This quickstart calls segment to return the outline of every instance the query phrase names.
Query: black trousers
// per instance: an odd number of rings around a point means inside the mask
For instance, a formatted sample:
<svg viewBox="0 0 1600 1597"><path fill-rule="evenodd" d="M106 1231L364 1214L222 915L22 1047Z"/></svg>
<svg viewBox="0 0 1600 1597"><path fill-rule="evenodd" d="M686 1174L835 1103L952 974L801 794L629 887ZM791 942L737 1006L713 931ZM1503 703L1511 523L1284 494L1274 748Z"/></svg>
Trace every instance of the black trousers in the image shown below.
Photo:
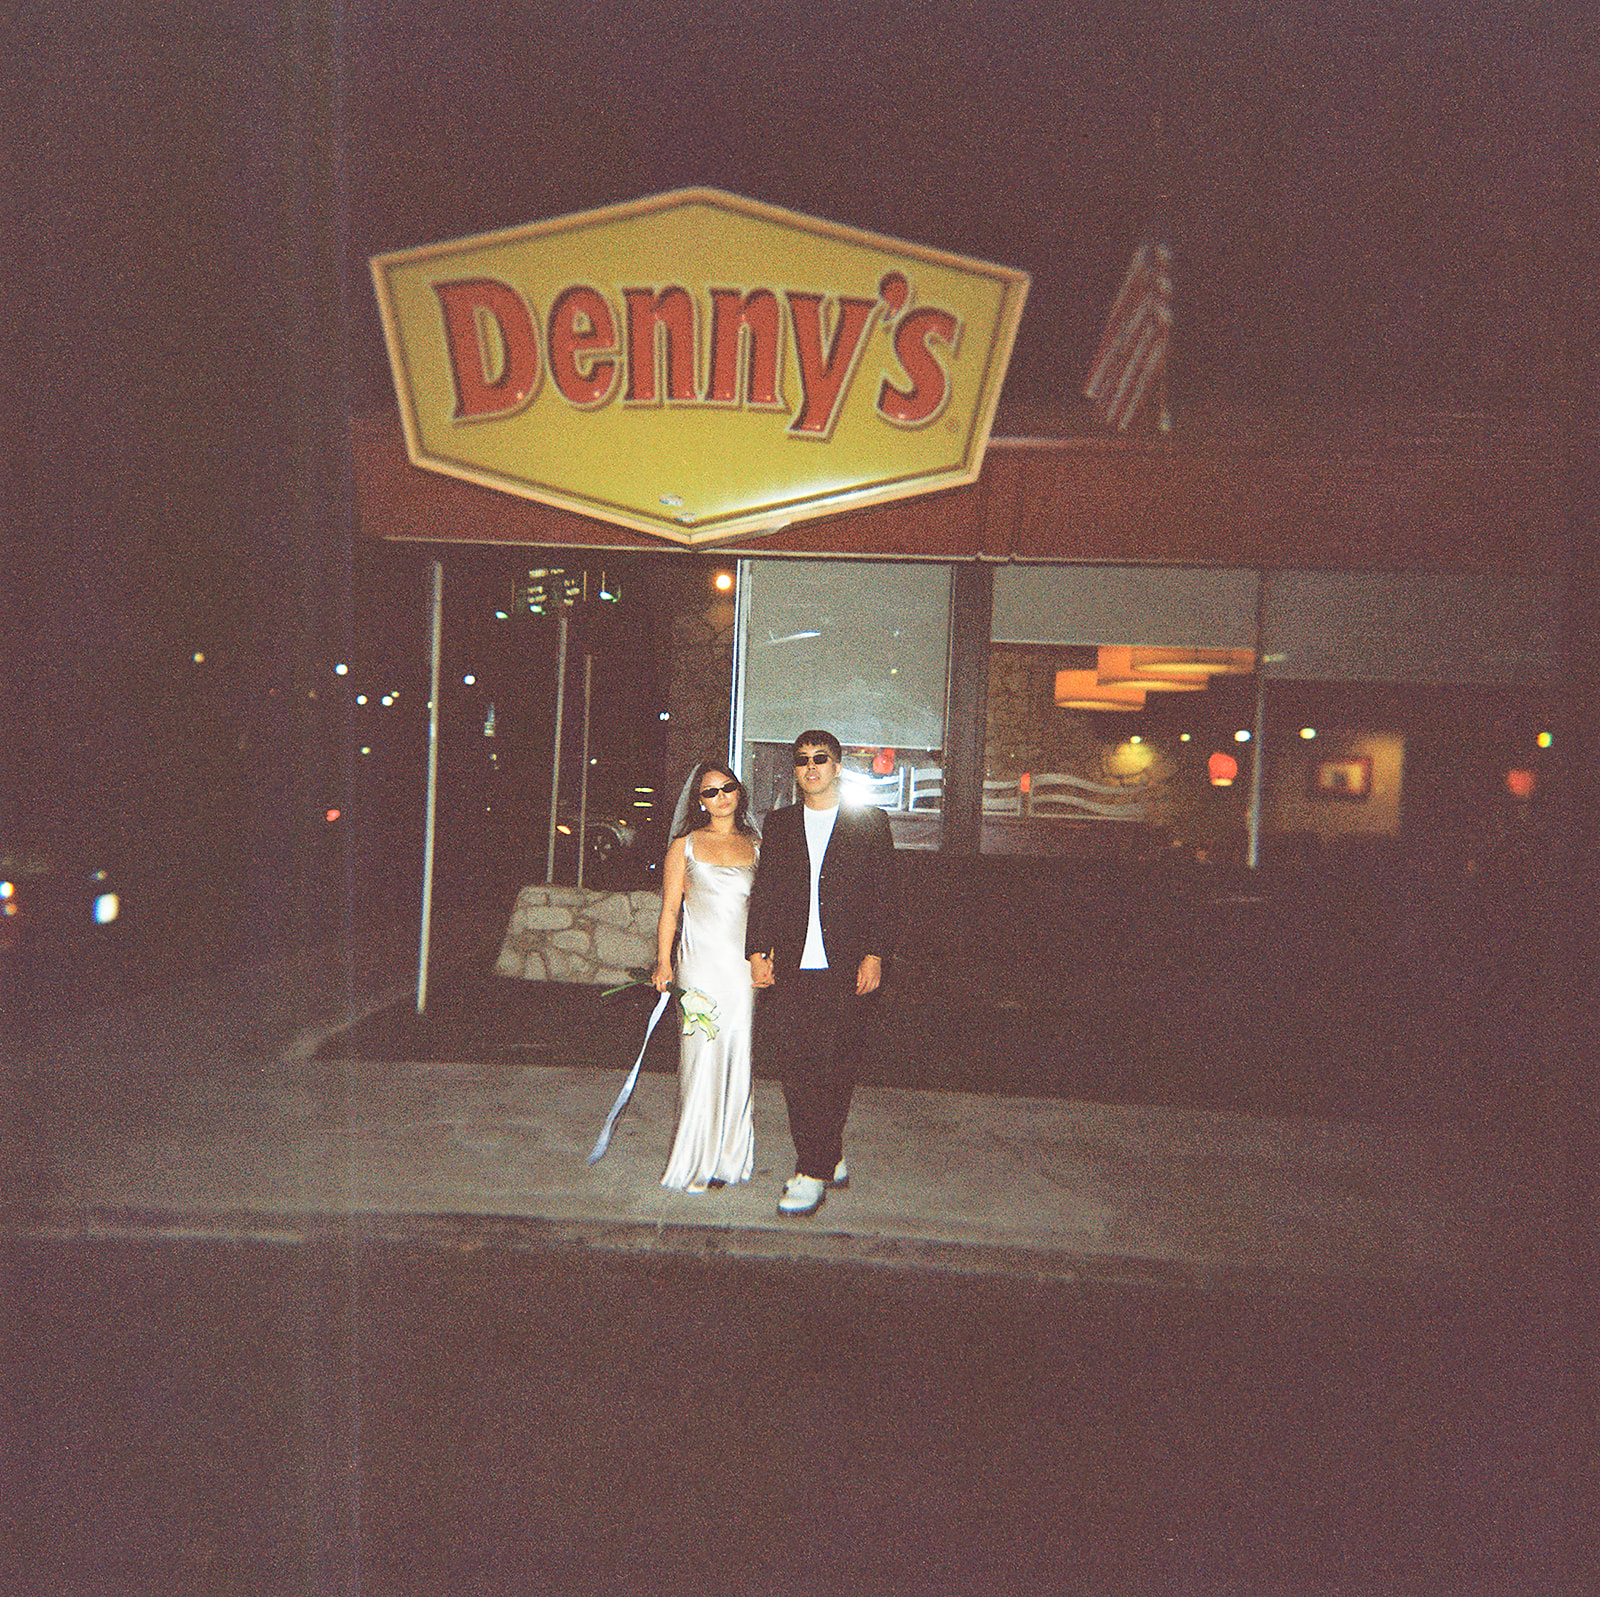
<svg viewBox="0 0 1600 1597"><path fill-rule="evenodd" d="M831 970L785 972L757 1000L756 1041L764 1059L779 1065L799 1174L829 1180L842 1156L842 1133L849 1112L874 995L863 998L855 994L855 971L845 978Z"/></svg>

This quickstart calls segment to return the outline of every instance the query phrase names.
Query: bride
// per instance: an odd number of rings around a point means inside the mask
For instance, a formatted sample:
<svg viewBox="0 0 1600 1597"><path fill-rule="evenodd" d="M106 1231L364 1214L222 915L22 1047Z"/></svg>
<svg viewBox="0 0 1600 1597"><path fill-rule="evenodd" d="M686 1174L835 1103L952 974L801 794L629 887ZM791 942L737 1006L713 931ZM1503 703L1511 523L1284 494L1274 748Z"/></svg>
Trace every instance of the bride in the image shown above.
<svg viewBox="0 0 1600 1597"><path fill-rule="evenodd" d="M750 1178L753 1165L751 1050L754 996L744 945L748 901L759 851L759 835L748 816L748 797L742 783L718 763L703 762L693 771L680 803L663 869L663 903L658 929L658 955L652 980L658 992L675 984L680 990L681 1026L677 1132L661 1185L694 1193ZM681 912L676 979L671 956Z"/></svg>

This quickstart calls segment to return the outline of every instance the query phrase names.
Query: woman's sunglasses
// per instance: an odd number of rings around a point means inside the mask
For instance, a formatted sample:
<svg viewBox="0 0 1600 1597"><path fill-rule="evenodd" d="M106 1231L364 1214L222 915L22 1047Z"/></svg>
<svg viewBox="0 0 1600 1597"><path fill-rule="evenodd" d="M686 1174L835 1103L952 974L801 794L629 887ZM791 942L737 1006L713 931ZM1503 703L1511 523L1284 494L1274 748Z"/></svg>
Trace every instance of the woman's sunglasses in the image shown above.
<svg viewBox="0 0 1600 1597"><path fill-rule="evenodd" d="M833 757L826 750L809 755L799 754L794 755L794 764L796 768L805 768L808 764L817 765L828 764Z"/></svg>
<svg viewBox="0 0 1600 1597"><path fill-rule="evenodd" d="M737 782L730 781L724 784L706 787L699 790L699 797L708 800L720 794L733 794L739 791L739 786Z"/></svg>

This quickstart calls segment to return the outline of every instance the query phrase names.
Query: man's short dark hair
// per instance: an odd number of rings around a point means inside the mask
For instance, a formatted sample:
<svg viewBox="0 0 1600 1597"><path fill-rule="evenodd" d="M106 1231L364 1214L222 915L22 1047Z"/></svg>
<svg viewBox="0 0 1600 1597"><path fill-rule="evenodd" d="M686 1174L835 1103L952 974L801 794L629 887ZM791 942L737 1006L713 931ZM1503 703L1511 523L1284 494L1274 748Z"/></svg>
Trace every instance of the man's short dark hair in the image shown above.
<svg viewBox="0 0 1600 1597"><path fill-rule="evenodd" d="M842 747L838 739L831 733L824 730L813 729L802 732L793 742L792 753L797 755L803 746L824 747L829 750L834 761L842 763Z"/></svg>

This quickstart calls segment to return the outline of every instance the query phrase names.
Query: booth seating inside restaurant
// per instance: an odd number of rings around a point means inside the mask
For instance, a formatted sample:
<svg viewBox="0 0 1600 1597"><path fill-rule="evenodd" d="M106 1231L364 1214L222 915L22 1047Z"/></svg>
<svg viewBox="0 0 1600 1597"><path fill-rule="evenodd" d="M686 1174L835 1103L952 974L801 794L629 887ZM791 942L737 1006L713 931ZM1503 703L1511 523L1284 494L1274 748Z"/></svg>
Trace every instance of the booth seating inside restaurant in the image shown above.
<svg viewBox="0 0 1600 1597"><path fill-rule="evenodd" d="M1026 812L1030 817L1042 819L1091 819L1117 822L1142 821L1148 818L1147 788L1140 786L1125 787L1098 783L1067 773L1031 773L1026 780Z"/></svg>
<svg viewBox="0 0 1600 1597"><path fill-rule="evenodd" d="M1022 815L1022 791L1019 778L984 778L982 808L985 815Z"/></svg>
<svg viewBox="0 0 1600 1597"><path fill-rule="evenodd" d="M914 765L907 768L906 809L913 812L918 810L939 811L943 806L943 768L938 766L919 767Z"/></svg>
<svg viewBox="0 0 1600 1597"><path fill-rule="evenodd" d="M1145 833L1152 819L1148 788L1142 785L1118 786L1063 772L1038 772L984 778L982 804L982 852L1004 854L1093 856L1123 853ZM943 805L943 767L905 763L886 775L847 768L841 779L846 803L873 804L887 811L898 848L938 848Z"/></svg>
<svg viewBox="0 0 1600 1597"><path fill-rule="evenodd" d="M982 809L985 815L1040 819L1142 821L1148 818L1147 789L1141 785L1129 786L1099 783L1071 773L1041 772L984 779ZM841 778L847 802L874 805L889 812L936 812L943 807L943 768L904 765L885 775L846 769Z"/></svg>

